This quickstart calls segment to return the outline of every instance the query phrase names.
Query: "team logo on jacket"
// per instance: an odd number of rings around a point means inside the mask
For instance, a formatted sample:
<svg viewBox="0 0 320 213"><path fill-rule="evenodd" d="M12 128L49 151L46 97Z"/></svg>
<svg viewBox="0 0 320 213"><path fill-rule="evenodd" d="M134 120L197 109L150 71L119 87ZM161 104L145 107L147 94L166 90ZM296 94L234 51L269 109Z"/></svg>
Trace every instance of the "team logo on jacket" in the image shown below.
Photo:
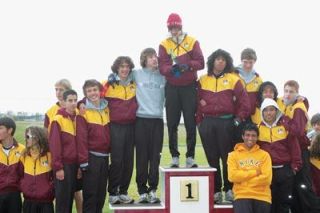
<svg viewBox="0 0 320 213"><path fill-rule="evenodd" d="M280 128L277 130L279 135L285 134L284 133L284 129L282 128Z"/></svg>
<svg viewBox="0 0 320 213"><path fill-rule="evenodd" d="M48 167L49 164L47 160L44 160L44 162L43 160L41 164L43 165L41 166Z"/></svg>
<svg viewBox="0 0 320 213"><path fill-rule="evenodd" d="M253 167L258 167L261 163L260 161L252 158L247 158L249 159L240 160L239 163L240 167L244 167L251 166L249 167L255 166Z"/></svg>
<svg viewBox="0 0 320 213"><path fill-rule="evenodd" d="M229 83L230 82L226 79L224 79L223 82L224 85L228 85Z"/></svg>
<svg viewBox="0 0 320 213"><path fill-rule="evenodd" d="M187 43L188 42L184 43L184 48L187 49L189 48L189 44Z"/></svg>
<svg viewBox="0 0 320 213"><path fill-rule="evenodd" d="M18 151L16 151L15 154L16 157L20 158L21 157L21 153Z"/></svg>
<svg viewBox="0 0 320 213"><path fill-rule="evenodd" d="M259 82L255 80L254 83L254 85L256 88L259 87Z"/></svg>
<svg viewBox="0 0 320 213"><path fill-rule="evenodd" d="M130 92L135 92L135 87L133 85L128 88L132 91Z"/></svg>

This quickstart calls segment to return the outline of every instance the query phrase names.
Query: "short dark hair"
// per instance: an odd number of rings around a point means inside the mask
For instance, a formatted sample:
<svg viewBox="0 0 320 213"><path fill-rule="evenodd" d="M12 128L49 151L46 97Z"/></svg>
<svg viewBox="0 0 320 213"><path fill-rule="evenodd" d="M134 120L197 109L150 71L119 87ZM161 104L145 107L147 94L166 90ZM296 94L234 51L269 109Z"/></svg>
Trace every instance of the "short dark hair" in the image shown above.
<svg viewBox="0 0 320 213"><path fill-rule="evenodd" d="M72 90L68 90L64 91L63 96L63 100L66 101L68 96L71 95L76 95L77 97L77 92L76 91L71 89Z"/></svg>
<svg viewBox="0 0 320 213"><path fill-rule="evenodd" d="M113 63L113 65L111 67L112 72L117 74L119 68L122 63L126 63L128 64L130 68L130 73L134 67L135 67L133 62L131 58L127 56L119 56Z"/></svg>
<svg viewBox="0 0 320 213"><path fill-rule="evenodd" d="M231 56L227 51L220 49L219 49L215 51L208 57L207 62L208 72L207 70L208 75L214 74L213 73L214 65L214 61L219 57L223 57L226 61L226 66L223 72L232 72L234 68L233 64L233 60Z"/></svg>
<svg viewBox="0 0 320 213"><path fill-rule="evenodd" d="M320 123L320 113L316 113L316 114L312 116L311 121L310 121L312 126L318 123Z"/></svg>
<svg viewBox="0 0 320 213"><path fill-rule="evenodd" d="M241 53L241 60L247 59L248 60L252 60L256 61L257 60L257 56L255 50L254 50L251 48L248 48L244 49Z"/></svg>
<svg viewBox="0 0 320 213"><path fill-rule="evenodd" d="M256 124L249 122L251 123L247 123L246 126L245 124L242 130L242 135L244 135L246 131L254 131L258 134L256 135L259 136L259 130Z"/></svg>
<svg viewBox="0 0 320 213"><path fill-rule="evenodd" d="M85 97L86 95L86 89L89 87L93 87L97 86L100 92L101 92L103 88L102 84L98 81L94 79L88 79L90 80L86 80L82 88L83 89L83 93Z"/></svg>
<svg viewBox="0 0 320 213"><path fill-rule="evenodd" d="M143 67L141 68L145 68L146 66L147 58L148 56L157 55L156 51L154 50L156 49L151 48L147 48L143 50L140 55L140 65Z"/></svg>
<svg viewBox="0 0 320 213"><path fill-rule="evenodd" d="M274 92L274 96L273 100L277 101L278 95L278 91L274 83L273 83L269 81L266 81L262 83L259 88L257 98L257 106L260 108L263 101L264 100L263 95L263 91L264 91L266 87L270 87L272 88Z"/></svg>
<svg viewBox="0 0 320 213"><path fill-rule="evenodd" d="M12 118L8 117L4 117L0 118L0 126L4 126L8 129L12 128L10 129L12 129L11 135L13 136L15 132L16 128L16 124L14 120Z"/></svg>

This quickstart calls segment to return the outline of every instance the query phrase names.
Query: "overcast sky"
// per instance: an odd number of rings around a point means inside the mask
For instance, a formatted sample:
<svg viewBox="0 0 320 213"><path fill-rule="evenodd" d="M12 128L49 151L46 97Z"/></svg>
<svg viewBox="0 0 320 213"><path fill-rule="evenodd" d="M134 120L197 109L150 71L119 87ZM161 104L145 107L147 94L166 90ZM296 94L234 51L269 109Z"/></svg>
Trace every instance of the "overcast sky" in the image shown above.
<svg viewBox="0 0 320 213"><path fill-rule="evenodd" d="M270 0L266 1L246 0L223 1L207 0L180 1L166 0L161 1L139 0L118 1L70 0L39 1L29 0L18 1L12 0L0 2L0 111L4 113L8 110L34 112L45 112L55 101L54 83L60 78L68 78L82 98L81 86L86 79L94 78L100 80L105 79L110 72L110 66L117 56L126 55L132 57L137 68L139 67L139 57L141 50L147 47L152 47L158 50L158 44L167 36L166 19L171 12L179 13L182 19L184 31L198 39L206 59L216 49L221 48L230 52L237 66L240 62L240 54L242 49L250 47L256 50L258 57L256 69L264 80L272 80L277 86L281 96L285 80L294 79L299 81L301 89L300 93L308 98L310 103L309 116L320 110L318 62L320 46L319 20L320 15L317 1Z"/></svg>

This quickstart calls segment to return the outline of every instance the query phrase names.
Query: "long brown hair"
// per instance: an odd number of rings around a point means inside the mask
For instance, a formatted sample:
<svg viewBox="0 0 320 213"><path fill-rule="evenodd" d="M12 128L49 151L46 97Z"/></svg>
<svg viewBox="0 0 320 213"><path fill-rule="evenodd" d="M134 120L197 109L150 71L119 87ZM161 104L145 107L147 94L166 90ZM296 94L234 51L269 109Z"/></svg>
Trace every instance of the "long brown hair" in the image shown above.
<svg viewBox="0 0 320 213"><path fill-rule="evenodd" d="M43 156L47 154L48 151L49 153L49 147L48 142L47 131L44 130L46 129L36 126L31 126L25 129L25 137L27 136L28 132L31 132L32 138L33 141L34 139L37 143L39 149L40 155L41 156ZM30 147L26 147L24 154L25 155L31 154L30 153Z"/></svg>
<svg viewBox="0 0 320 213"><path fill-rule="evenodd" d="M310 148L310 157L313 158L320 160L320 134L319 134L313 139L312 144Z"/></svg>

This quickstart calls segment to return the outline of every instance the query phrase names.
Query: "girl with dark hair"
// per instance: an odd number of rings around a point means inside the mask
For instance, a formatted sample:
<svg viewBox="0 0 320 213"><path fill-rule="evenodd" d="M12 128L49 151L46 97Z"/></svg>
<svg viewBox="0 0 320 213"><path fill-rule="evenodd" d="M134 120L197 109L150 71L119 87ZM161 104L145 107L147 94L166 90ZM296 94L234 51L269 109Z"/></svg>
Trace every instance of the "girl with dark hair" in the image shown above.
<svg viewBox="0 0 320 213"><path fill-rule="evenodd" d="M47 136L46 131L42 128L34 126L26 128L25 133L26 149L25 149L21 159L23 166L23 176L20 183L22 193L24 197L23 208L23 213L54 213L53 204L54 195L53 180L53 175L51 165L51 155L49 152L49 148Z"/></svg>
<svg viewBox="0 0 320 213"><path fill-rule="evenodd" d="M266 81L260 85L257 96L257 101L256 108L254 114L251 115L251 121L256 124L260 124L262 120L261 118L261 114L260 110L261 104L265 98L270 98L276 101L277 103L278 97L278 92L276 87L272 82L268 81Z"/></svg>

